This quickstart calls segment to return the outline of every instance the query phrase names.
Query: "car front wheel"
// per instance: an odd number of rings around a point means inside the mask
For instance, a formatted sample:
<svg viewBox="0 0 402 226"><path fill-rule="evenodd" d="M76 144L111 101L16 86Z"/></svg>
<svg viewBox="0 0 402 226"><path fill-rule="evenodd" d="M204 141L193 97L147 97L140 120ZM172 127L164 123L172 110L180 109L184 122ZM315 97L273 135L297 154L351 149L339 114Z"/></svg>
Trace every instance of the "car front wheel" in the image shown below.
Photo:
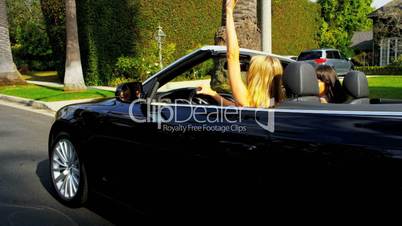
<svg viewBox="0 0 402 226"><path fill-rule="evenodd" d="M80 159L77 147L73 142L69 135L64 133L58 135L53 143L50 155L50 170L52 181L52 185L57 194L57 198L66 205L73 207L78 207L82 205L86 202L88 193L87 184L87 177L85 168L83 163Z"/></svg>

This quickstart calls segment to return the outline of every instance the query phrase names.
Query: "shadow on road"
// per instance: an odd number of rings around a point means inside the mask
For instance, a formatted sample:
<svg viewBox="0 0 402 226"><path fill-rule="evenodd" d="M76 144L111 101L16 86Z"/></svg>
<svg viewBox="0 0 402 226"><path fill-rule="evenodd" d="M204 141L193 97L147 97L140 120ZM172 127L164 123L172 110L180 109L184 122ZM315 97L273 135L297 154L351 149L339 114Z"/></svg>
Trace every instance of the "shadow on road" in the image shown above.
<svg viewBox="0 0 402 226"><path fill-rule="evenodd" d="M50 176L49 167L49 160L44 160L38 163L37 168L36 173L39 178L42 185L48 192L48 193L52 195L52 197L56 197L56 191L53 190L51 186Z"/></svg>

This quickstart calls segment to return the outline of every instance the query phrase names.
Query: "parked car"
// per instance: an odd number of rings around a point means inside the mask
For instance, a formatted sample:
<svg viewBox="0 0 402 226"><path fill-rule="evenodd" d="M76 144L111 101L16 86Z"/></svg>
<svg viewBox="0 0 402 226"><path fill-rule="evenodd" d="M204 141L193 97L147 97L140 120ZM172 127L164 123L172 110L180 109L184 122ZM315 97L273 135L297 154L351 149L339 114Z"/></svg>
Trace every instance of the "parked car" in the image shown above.
<svg viewBox="0 0 402 226"><path fill-rule="evenodd" d="M288 55L287 55L283 57L293 60L297 60L298 58L298 56Z"/></svg>
<svg viewBox="0 0 402 226"><path fill-rule="evenodd" d="M80 206L86 202L88 191L95 191L130 205L151 216L168 213L178 217L186 216L190 213L200 213L203 219L215 209L219 216L229 205L233 210L257 208L257 205L243 205L243 201L255 200L260 201L265 197L279 195L271 190L290 182L288 190L281 187L277 191L288 191L287 196L309 183L305 176L317 175L313 180L321 186L327 176L329 181L335 181L318 166L328 167L340 163L341 166L352 166L340 177L346 188L350 189L352 183L361 180L365 174L371 180L381 173L389 176L396 172L398 181L401 170L389 170L392 161L402 159L402 100L370 100L367 79L362 72L351 72L345 78L343 84L351 97L345 104L321 104L318 95L319 89L314 69L308 64L277 56L285 69L283 80L289 98L275 109L223 107L208 96L198 95L195 87L187 87L166 91L157 90L187 71L206 61L226 57L226 47L208 46L195 51L171 64L142 83L126 83L117 88L116 97L88 103L67 106L58 111L49 136L49 155L52 186L61 202L70 206ZM241 49L241 60L244 65L255 55L266 55L266 53ZM227 98L233 98L230 93L220 93ZM349 183L345 182L347 177L352 178ZM282 182L275 182L275 177Z"/></svg>
<svg viewBox="0 0 402 226"><path fill-rule="evenodd" d="M303 61L307 62L311 64L315 67L318 65L322 64L326 64L332 66L336 71L338 75L345 75L353 69L353 64L351 61L351 59L347 59L343 56L342 55L339 50L335 49L317 49L313 50L304 51L298 56L297 60L299 61Z"/></svg>

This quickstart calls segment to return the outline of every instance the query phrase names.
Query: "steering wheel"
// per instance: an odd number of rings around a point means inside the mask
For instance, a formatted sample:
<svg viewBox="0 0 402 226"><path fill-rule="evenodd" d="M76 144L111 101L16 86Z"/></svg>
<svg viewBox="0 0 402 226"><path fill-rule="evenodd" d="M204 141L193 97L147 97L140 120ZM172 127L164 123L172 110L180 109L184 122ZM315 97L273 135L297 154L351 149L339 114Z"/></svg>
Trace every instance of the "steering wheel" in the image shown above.
<svg viewBox="0 0 402 226"><path fill-rule="evenodd" d="M197 90L199 89L195 88L190 92L188 99L189 100L191 104L202 105L209 105L209 102L200 97L196 96L198 95L197 92Z"/></svg>

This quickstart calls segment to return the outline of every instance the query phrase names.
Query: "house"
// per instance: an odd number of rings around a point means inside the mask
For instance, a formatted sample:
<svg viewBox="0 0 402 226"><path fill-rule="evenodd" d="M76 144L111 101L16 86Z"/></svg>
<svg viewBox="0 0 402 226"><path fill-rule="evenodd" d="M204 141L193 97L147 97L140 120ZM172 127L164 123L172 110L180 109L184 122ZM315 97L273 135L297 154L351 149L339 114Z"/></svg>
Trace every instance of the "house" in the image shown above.
<svg viewBox="0 0 402 226"><path fill-rule="evenodd" d="M352 38L350 47L353 49L356 54L356 56L352 59L354 59L354 63L358 65L368 65L372 64L373 60L372 61L373 55L373 30L369 31L355 32Z"/></svg>
<svg viewBox="0 0 402 226"><path fill-rule="evenodd" d="M398 57L402 55L402 0L394 0L389 3L373 12L369 16L373 21L373 51L374 49L373 65L378 65L383 66L388 65L394 62Z"/></svg>
<svg viewBox="0 0 402 226"><path fill-rule="evenodd" d="M372 51L373 45L373 31L364 31L362 32L355 32L352 38L352 42L351 46L352 48L361 52L368 52Z"/></svg>

